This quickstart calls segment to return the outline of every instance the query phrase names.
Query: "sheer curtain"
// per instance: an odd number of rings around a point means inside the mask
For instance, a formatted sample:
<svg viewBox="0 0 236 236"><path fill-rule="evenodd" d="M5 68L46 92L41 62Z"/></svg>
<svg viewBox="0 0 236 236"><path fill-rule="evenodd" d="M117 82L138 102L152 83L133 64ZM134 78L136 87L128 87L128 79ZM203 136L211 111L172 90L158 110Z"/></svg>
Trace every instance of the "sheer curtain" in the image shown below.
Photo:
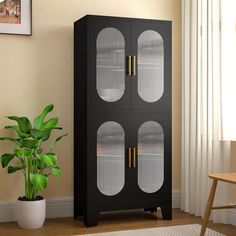
<svg viewBox="0 0 236 236"><path fill-rule="evenodd" d="M230 142L224 141L220 141L221 121L221 106L222 100L221 96L220 57L221 52L220 47L221 38L220 35L220 17L221 13L220 0L182 0L182 74L182 155L182 174L181 178L182 182L181 193L181 209L192 214L199 215L203 215L210 187L211 181L208 177L208 173L217 172L229 171L230 159ZM215 201L219 204L227 204L228 200L228 192L227 185L218 185ZM213 212L213 219L217 222L227 223L227 215L225 210Z"/></svg>
<svg viewBox="0 0 236 236"><path fill-rule="evenodd" d="M227 140L236 140L236 110L234 107L236 99L236 0L221 0L221 33L222 31L221 38L221 68L222 68L221 72L222 100L222 114L221 125L222 123L221 135L222 139Z"/></svg>

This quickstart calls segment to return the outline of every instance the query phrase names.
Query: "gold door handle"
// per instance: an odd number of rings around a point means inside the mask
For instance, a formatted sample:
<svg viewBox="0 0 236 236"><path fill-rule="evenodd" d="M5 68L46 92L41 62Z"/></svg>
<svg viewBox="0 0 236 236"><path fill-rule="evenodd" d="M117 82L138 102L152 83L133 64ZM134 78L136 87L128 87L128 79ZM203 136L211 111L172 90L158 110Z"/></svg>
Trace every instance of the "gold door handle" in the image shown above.
<svg viewBox="0 0 236 236"><path fill-rule="evenodd" d="M132 74L132 56L128 56L128 75L131 76Z"/></svg>
<svg viewBox="0 0 236 236"><path fill-rule="evenodd" d="M128 167L131 168L132 166L132 161L131 148L128 148Z"/></svg>
<svg viewBox="0 0 236 236"><path fill-rule="evenodd" d="M134 77L136 74L136 56L133 56L132 59L132 71L131 72Z"/></svg>
<svg viewBox="0 0 236 236"><path fill-rule="evenodd" d="M133 147L133 168L136 168L136 149L137 148Z"/></svg>

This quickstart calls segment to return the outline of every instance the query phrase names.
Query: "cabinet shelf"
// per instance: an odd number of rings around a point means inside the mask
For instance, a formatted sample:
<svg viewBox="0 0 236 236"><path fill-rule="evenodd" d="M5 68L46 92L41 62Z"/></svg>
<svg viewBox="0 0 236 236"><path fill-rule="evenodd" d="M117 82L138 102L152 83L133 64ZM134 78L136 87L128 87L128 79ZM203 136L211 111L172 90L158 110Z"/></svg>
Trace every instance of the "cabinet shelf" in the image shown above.
<svg viewBox="0 0 236 236"><path fill-rule="evenodd" d="M107 157L112 158L110 157L114 157L117 158L115 157L123 158L124 156L124 154L122 155L110 154L112 155L102 155L101 154L97 155L98 158Z"/></svg>

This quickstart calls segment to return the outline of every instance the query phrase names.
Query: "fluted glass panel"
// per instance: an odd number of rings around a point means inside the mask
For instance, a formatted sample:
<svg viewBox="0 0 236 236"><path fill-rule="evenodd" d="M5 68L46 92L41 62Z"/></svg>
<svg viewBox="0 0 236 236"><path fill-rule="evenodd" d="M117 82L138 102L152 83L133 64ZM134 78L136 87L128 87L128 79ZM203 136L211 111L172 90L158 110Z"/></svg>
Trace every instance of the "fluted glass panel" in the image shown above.
<svg viewBox="0 0 236 236"><path fill-rule="evenodd" d="M109 27L104 29L98 34L96 44L97 44L96 69L96 77L97 81L96 82L97 92L101 99L108 102L114 102L120 99L124 93L125 87L125 43L124 38L121 32L114 28Z"/></svg>
<svg viewBox="0 0 236 236"><path fill-rule="evenodd" d="M121 125L113 121L109 121L102 124L99 128L97 132L97 186L100 192L105 195L110 196L118 194L122 189L124 185L125 175L125 136L124 131Z"/></svg>
<svg viewBox="0 0 236 236"><path fill-rule="evenodd" d="M138 131L138 185L144 192L149 193L153 193L160 189L163 183L164 179L164 135L162 127L157 122L151 121L147 121L141 125Z"/></svg>
<svg viewBox="0 0 236 236"><path fill-rule="evenodd" d="M163 39L160 34L155 31L151 30L147 30L140 35L138 39L138 94L144 101L149 102L155 102L160 99L164 91L164 52Z"/></svg>

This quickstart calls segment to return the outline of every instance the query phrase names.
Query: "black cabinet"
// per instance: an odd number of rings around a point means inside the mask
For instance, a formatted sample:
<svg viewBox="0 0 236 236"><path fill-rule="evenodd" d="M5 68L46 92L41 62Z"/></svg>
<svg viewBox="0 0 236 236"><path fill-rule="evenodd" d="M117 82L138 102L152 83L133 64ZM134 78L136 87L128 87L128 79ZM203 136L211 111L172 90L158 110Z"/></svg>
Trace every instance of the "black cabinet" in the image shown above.
<svg viewBox="0 0 236 236"><path fill-rule="evenodd" d="M86 226L92 226L97 224L99 213L103 211L142 208L146 210L155 211L157 207L161 208L164 219L171 219L171 193L172 189L171 176L171 45L171 22L167 21L149 20L115 17L95 16L88 15L76 22L74 26L74 72L75 76L74 85L74 138L74 217L84 216Z"/></svg>

